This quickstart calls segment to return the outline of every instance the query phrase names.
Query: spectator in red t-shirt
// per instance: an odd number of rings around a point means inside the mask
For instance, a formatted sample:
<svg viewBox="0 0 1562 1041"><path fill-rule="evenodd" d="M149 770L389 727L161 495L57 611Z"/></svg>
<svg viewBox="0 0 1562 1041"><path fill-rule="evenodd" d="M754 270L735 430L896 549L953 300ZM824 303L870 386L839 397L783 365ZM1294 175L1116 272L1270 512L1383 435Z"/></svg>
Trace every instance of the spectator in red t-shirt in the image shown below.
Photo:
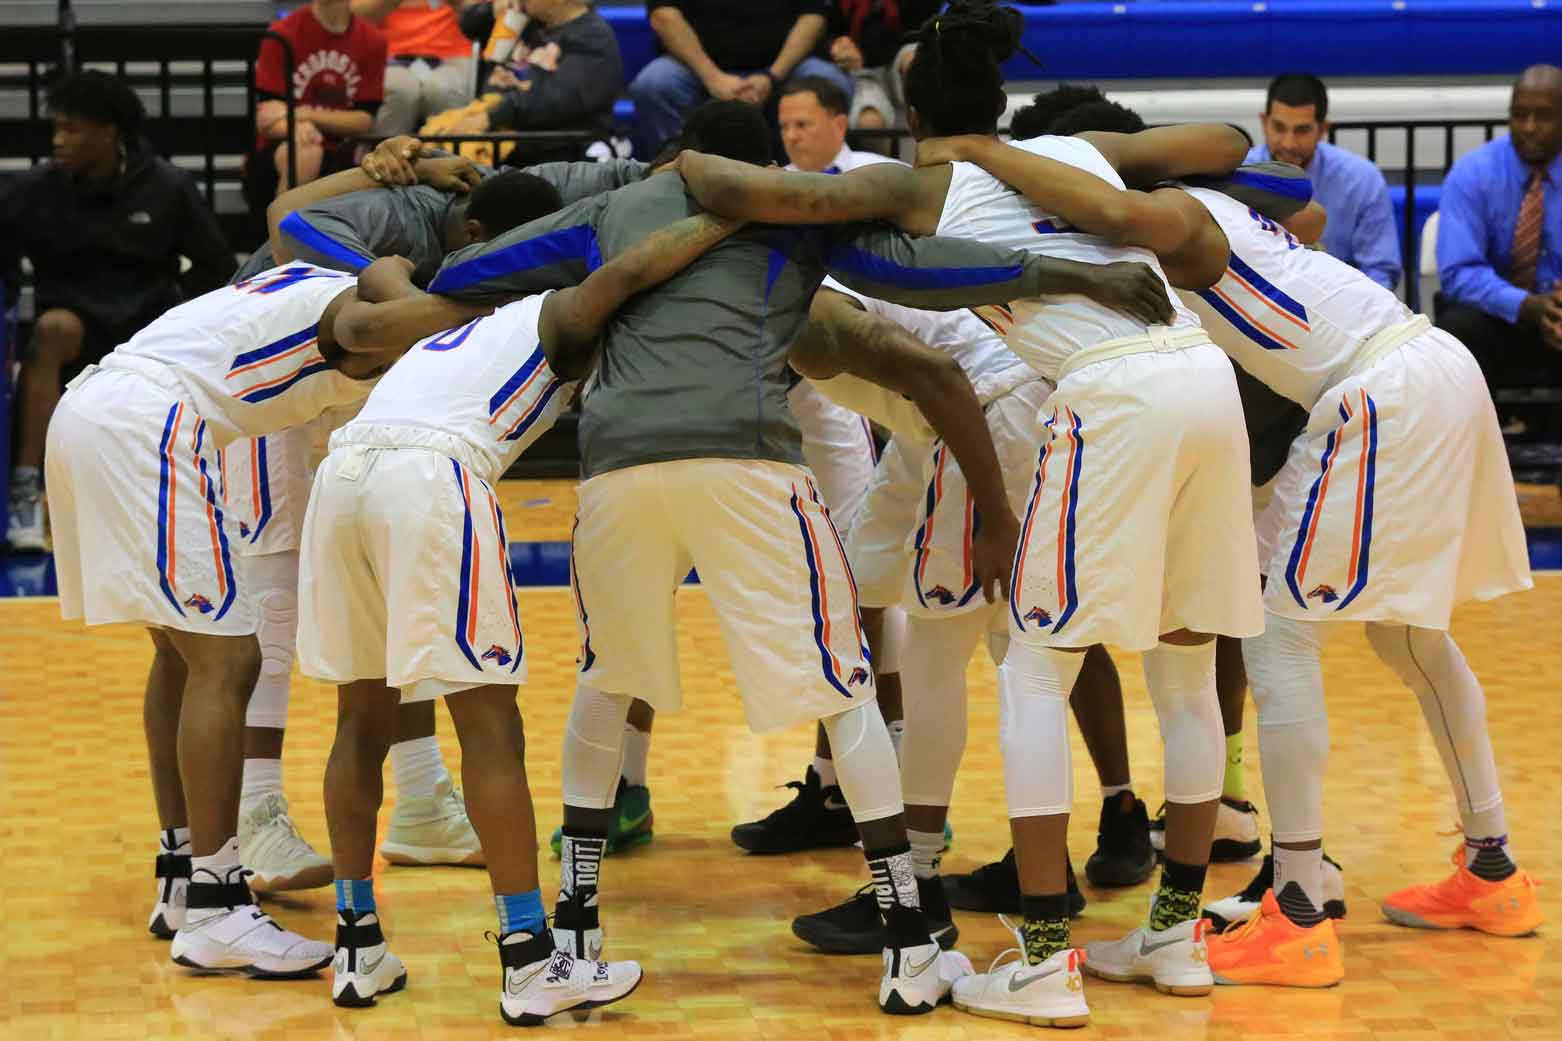
<svg viewBox="0 0 1562 1041"><path fill-rule="evenodd" d="M295 63L291 87L296 102L294 147L300 184L354 165L356 145L352 138L370 133L383 96L387 51L386 38L376 27L352 15L348 0L315 0L269 26L291 43ZM251 209L259 210L292 185L287 182L290 147L287 141L285 59L282 46L267 38L261 44L256 70L258 144L247 165L246 188Z"/></svg>

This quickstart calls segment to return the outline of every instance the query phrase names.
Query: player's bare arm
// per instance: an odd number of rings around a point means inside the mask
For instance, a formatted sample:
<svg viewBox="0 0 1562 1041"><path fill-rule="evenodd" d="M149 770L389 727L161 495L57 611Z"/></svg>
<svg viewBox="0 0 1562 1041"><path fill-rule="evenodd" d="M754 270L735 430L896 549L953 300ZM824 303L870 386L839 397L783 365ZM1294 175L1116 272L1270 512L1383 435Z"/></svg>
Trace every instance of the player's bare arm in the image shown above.
<svg viewBox="0 0 1562 1041"><path fill-rule="evenodd" d="M410 265L404 258L394 257L378 259L366 269L358 287L338 295L328 306L320 322L320 345L323 355L345 374L358 378L369 378L379 373L417 341L492 312L492 306L459 301L418 291L409 281Z"/></svg>
<svg viewBox="0 0 1562 1041"><path fill-rule="evenodd" d="M867 311L851 296L823 289L814 298L809 321L788 355L791 366L802 376L821 380L848 373L908 397L920 409L937 435L949 446L967 480L983 522L973 541L974 566L987 601L993 602L995 584L1003 597L1008 595L1008 577L1018 536L1018 523L1008 503L1002 473L980 403L961 367L948 355L928 347L899 325Z"/></svg>
<svg viewBox="0 0 1562 1041"><path fill-rule="evenodd" d="M704 208L719 214L758 222L782 224L835 223L874 220L891 223L911 234L924 235L936 232L950 178L949 170L914 170L890 163L869 165L842 175L808 174L764 168L708 154L684 152L677 163L691 194Z"/></svg>
<svg viewBox="0 0 1562 1041"><path fill-rule="evenodd" d="M1132 134L1091 131L1078 135L1097 149L1119 173L1130 188L1147 188L1165 180L1194 176L1227 174L1243 163L1251 143L1243 132L1230 124L1183 124L1149 129Z"/></svg>
<svg viewBox="0 0 1562 1041"><path fill-rule="evenodd" d="M573 377L585 366L598 339L620 307L632 297L671 278L743 226L743 222L701 213L661 228L593 272L580 285L555 292L544 304L539 319L539 335L551 366L562 375Z"/></svg>

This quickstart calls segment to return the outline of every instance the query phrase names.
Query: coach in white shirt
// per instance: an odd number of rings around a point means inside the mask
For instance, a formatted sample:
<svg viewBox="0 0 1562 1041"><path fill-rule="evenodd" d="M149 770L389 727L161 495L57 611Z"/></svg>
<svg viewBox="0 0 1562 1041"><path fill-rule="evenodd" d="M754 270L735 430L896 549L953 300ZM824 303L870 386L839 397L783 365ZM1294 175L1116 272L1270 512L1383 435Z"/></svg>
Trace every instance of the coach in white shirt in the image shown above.
<svg viewBox="0 0 1562 1041"><path fill-rule="evenodd" d="M818 77L798 77L786 83L779 102L778 113L783 144L789 160L788 170L832 174L846 172L868 164L898 161L876 153L853 150L845 145L850 103L844 92L832 81Z"/></svg>

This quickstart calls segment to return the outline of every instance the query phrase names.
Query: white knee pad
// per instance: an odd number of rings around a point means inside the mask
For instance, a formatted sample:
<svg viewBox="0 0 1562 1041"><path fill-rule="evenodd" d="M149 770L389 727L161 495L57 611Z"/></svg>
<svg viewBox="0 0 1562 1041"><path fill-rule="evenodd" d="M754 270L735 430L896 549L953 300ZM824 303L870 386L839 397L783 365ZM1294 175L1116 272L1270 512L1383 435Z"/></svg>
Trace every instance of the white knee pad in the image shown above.
<svg viewBox="0 0 1562 1041"><path fill-rule="evenodd" d="M900 786L900 768L888 731L877 705L866 701L845 712L820 720L829 740L838 782L855 820L860 823L878 820L905 812Z"/></svg>
<svg viewBox="0 0 1562 1041"><path fill-rule="evenodd" d="M967 695L966 670L972 654L988 627L987 612L974 611L943 618L914 617L909 620L902 684L906 731L901 743L901 775L906 804L916 806L948 806L967 737Z"/></svg>
<svg viewBox="0 0 1562 1041"><path fill-rule="evenodd" d="M908 618L905 610L897 606L884 608L882 627L882 645L878 652L878 658L875 663L877 675L893 675L901 672L904 649L907 637Z"/></svg>
<svg viewBox="0 0 1562 1041"><path fill-rule="evenodd" d="M566 805L587 809L609 809L613 804L622 763L625 724L632 700L628 695L608 694L582 683L578 685L566 727L562 757L563 799Z"/></svg>
<svg viewBox="0 0 1562 1041"><path fill-rule="evenodd" d="M1273 838L1280 842L1308 842L1321 839L1323 830L1323 784L1327 766L1329 738L1320 656L1327 631L1322 623L1300 621L1266 613L1264 633L1243 641L1243 656L1257 716L1263 782L1271 816Z"/></svg>
<svg viewBox="0 0 1562 1041"><path fill-rule="evenodd" d="M1484 813L1499 807L1503 803L1487 726L1485 693L1453 639L1445 631L1379 623L1366 624L1366 636L1374 651L1416 695L1463 814Z"/></svg>
<svg viewBox="0 0 1562 1041"><path fill-rule="evenodd" d="M1073 777L1068 732L1068 696L1083 665L1084 654L1057 650L1011 641L1005 661L998 669L998 689L1000 716L999 741L1002 752L1009 818L1068 814L1073 803Z"/></svg>
<svg viewBox="0 0 1562 1041"><path fill-rule="evenodd" d="M246 710L246 727L286 729L291 675L297 640L298 590L298 555L295 549L283 552L246 558L244 576L257 608L257 637L261 652L261 669Z"/></svg>
<svg viewBox="0 0 1562 1041"><path fill-rule="evenodd" d="M1225 736L1215 683L1215 642L1189 646L1161 643L1142 655L1147 685L1158 720L1164 748L1165 800L1172 803L1197 804L1221 797L1225 765Z"/></svg>

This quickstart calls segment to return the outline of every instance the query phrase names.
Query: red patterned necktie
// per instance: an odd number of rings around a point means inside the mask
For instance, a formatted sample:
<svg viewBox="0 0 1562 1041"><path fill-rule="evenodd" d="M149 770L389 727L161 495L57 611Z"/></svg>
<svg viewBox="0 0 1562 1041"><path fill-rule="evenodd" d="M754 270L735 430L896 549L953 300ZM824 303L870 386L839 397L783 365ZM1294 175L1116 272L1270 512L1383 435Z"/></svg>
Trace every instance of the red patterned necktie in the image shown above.
<svg viewBox="0 0 1562 1041"><path fill-rule="evenodd" d="M1511 282L1521 289L1530 290L1534 287L1539 257L1544 211L1543 185L1541 172L1537 169L1531 175L1521 204L1513 238L1511 272Z"/></svg>

